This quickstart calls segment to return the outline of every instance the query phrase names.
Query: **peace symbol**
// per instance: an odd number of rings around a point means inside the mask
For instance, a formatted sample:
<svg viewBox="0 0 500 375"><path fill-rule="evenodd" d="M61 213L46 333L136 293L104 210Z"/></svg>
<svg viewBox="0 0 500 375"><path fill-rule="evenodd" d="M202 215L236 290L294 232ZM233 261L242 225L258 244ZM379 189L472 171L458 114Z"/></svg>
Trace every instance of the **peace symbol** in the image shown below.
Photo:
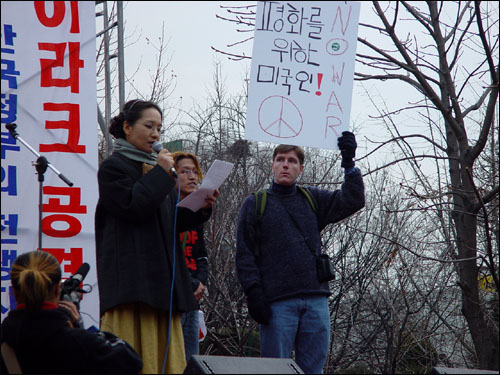
<svg viewBox="0 0 500 375"><path fill-rule="evenodd" d="M303 117L298 107L289 99L282 96L274 95L263 100L259 108L258 117L259 125L264 132L275 137L282 138L292 138L299 135L303 126Z"/></svg>

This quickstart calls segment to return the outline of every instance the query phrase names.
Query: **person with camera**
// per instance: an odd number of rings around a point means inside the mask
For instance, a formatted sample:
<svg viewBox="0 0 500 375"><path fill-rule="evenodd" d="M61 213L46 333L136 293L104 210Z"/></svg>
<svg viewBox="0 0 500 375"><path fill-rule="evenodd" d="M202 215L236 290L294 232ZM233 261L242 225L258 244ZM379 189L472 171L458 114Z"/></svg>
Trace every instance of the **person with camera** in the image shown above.
<svg viewBox="0 0 500 375"><path fill-rule="evenodd" d="M80 328L75 328L74 324L80 320L80 315L75 304L71 301L61 300L61 267L56 258L48 252L38 250L21 254L16 258L10 271L12 286L17 306L16 310L11 310L2 323L1 337L2 347L6 342L13 350L23 373L139 373L142 368L142 360L130 345L107 332L93 332ZM2 373L7 370L2 367Z"/></svg>
<svg viewBox="0 0 500 375"><path fill-rule="evenodd" d="M274 149L272 166L273 182L263 198L262 193L249 195L243 202L239 212L237 230L236 268L238 279L246 295L249 314L260 324L261 357L290 358L292 350L295 350L295 362L306 373L322 373L328 352L330 335L330 317L327 299L331 294L328 283L332 278L331 274L322 275L323 271L329 271L329 265L321 261L321 232L328 224L339 222L363 208L365 203L364 186L360 170L354 166L356 143L354 134L344 131L337 141L342 155L341 167L345 168L345 177L341 189L333 191L311 187L297 187L297 179L304 169L304 152L301 147L281 144Z"/></svg>

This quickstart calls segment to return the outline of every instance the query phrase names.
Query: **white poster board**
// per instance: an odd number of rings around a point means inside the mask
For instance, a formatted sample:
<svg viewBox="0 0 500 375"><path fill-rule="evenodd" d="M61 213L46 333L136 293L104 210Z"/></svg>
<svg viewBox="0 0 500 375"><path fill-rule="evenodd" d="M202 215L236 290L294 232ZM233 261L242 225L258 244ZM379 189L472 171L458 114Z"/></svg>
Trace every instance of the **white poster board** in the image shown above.
<svg viewBox="0 0 500 375"><path fill-rule="evenodd" d="M245 133L245 138L251 140L307 146L328 149L338 149L337 139L343 131L348 130L351 107L360 2L328 1L315 1L271 2L258 2L255 27Z"/></svg>
<svg viewBox="0 0 500 375"><path fill-rule="evenodd" d="M18 136L48 161L74 185L69 186L49 167L44 174L43 189L42 251L51 252L60 261L64 279L70 277L85 262L90 265L90 271L83 282L93 287L92 292L84 295L80 308L86 328L92 325L98 326L98 295L95 261L94 216L98 194L97 183L97 132L95 40L95 3L80 1L1 1L1 37L1 232L1 320L16 306L12 291L9 272L15 258L24 252L38 250L39 206L39 183L34 164L38 157L6 129L6 123L16 123Z"/></svg>

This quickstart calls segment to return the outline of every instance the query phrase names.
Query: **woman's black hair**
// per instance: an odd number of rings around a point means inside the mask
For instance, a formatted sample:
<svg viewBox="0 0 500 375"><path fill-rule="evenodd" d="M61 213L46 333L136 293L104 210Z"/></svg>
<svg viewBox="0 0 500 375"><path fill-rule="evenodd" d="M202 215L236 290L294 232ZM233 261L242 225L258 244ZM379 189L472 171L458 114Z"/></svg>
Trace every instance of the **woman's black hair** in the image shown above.
<svg viewBox="0 0 500 375"><path fill-rule="evenodd" d="M162 111L158 105L150 101L146 101L138 99L134 99L129 101L125 103L120 113L116 116L111 119L110 123L109 132L116 138L126 138L125 134L123 130L123 125L126 120L130 125L134 125L136 121L142 117L142 111L149 108L155 108L160 114L163 120L163 115Z"/></svg>

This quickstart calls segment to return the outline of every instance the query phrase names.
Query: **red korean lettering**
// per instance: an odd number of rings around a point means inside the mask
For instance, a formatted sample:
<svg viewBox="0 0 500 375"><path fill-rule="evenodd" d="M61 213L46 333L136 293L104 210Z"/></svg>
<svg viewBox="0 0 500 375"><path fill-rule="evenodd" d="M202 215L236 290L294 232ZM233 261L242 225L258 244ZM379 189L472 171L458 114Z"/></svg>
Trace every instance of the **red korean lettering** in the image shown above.
<svg viewBox="0 0 500 375"><path fill-rule="evenodd" d="M41 250L51 253L58 261L62 266L65 273L73 274L77 272L78 268L82 265L83 261L83 248L70 248L68 253L65 248L44 248Z"/></svg>
<svg viewBox="0 0 500 375"><path fill-rule="evenodd" d="M40 59L41 72L40 77L41 87L70 87L72 93L79 93L79 69L84 68L84 60L80 59L80 42L69 42L67 43L38 43L38 47L40 51L50 51L55 53L55 59ZM64 67L64 62L66 47L68 45L68 50L69 74L68 78L53 78L53 69L59 67Z"/></svg>
<svg viewBox="0 0 500 375"><path fill-rule="evenodd" d="M43 107L45 111L65 111L69 113L68 120L58 121L46 121L45 128L48 129L64 129L68 130L68 140L66 144L57 143L53 144L40 144L39 147L40 152L57 152L80 153L86 153L86 145L78 145L80 138L80 109L78 104L66 103L44 103Z"/></svg>
<svg viewBox="0 0 500 375"><path fill-rule="evenodd" d="M46 10L47 1L34 1L34 6L37 17L41 24L47 27L58 27L62 22L66 14L66 2L62 1L52 1L53 9L52 16L48 17ZM78 1L70 1L70 8L71 22L70 33L80 33L79 22Z"/></svg>
<svg viewBox="0 0 500 375"><path fill-rule="evenodd" d="M82 225L78 219L70 215L64 214L53 214L42 219L42 229L43 233L49 236L57 238L66 238L73 237L77 235L81 232ZM54 223L61 222L68 224L66 229L58 229L54 228Z"/></svg>
<svg viewBox="0 0 500 375"><path fill-rule="evenodd" d="M42 204L43 212L71 213L76 213L83 214L87 213L87 207L82 205L81 204L81 188L73 187L66 187L44 186L43 191L44 195L63 196L67 196L69 200L69 204L62 204L60 198L49 198L47 204Z"/></svg>

